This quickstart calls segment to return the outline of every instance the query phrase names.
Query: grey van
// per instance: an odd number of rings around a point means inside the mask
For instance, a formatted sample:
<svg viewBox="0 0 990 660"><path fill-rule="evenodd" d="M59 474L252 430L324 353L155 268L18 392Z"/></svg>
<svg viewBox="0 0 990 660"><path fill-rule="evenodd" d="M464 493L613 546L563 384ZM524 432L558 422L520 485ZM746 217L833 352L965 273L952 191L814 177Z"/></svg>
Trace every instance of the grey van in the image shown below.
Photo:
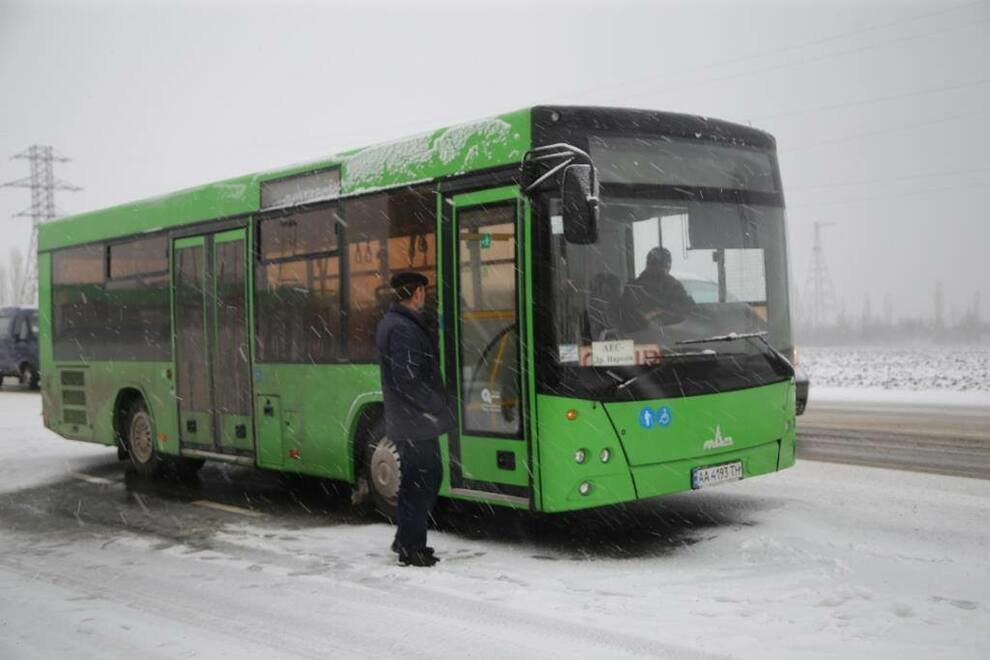
<svg viewBox="0 0 990 660"><path fill-rule="evenodd" d="M37 390L39 385L38 356L38 312L37 308L13 307L0 308L0 385L5 377L16 376L20 383Z"/></svg>

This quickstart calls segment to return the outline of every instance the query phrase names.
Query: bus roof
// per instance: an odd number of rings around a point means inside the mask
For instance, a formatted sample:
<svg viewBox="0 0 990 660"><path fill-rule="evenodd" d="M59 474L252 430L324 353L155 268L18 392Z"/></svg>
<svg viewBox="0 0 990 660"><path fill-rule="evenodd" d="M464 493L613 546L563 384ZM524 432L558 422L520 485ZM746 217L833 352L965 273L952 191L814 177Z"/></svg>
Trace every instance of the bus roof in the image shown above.
<svg viewBox="0 0 990 660"><path fill-rule="evenodd" d="M260 191L262 182L340 166L341 196L376 190L520 162L530 143L530 107L519 111L445 128L396 141L378 144L332 156L322 160L248 175L60 219L39 227L38 248L40 252L117 237L153 232L214 219L248 214L260 211Z"/></svg>
<svg viewBox="0 0 990 660"><path fill-rule="evenodd" d="M538 106L346 152L322 160L261 172L64 218L39 227L38 252L81 244L157 231L212 220L260 212L262 183L299 174L340 167L340 197L518 163L534 139L559 138L556 123L559 110L567 115L566 125L603 128L637 126L644 130L712 136L717 139L740 139L748 143L773 148L773 137L758 129L695 115L620 108L569 106Z"/></svg>

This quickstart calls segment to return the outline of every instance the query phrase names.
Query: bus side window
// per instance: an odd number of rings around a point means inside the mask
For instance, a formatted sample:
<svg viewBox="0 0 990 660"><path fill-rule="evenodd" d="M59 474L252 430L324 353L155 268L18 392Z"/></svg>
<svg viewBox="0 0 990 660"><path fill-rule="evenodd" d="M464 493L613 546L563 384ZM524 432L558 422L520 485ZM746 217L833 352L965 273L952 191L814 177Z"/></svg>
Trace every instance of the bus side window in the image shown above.
<svg viewBox="0 0 990 660"><path fill-rule="evenodd" d="M257 322L256 339L258 359L263 362L326 364L336 362L341 356L340 344L341 310L340 256L338 246L339 218L336 203L315 209L280 212L260 220L260 262L256 270L255 299Z"/></svg>
<svg viewBox="0 0 990 660"><path fill-rule="evenodd" d="M104 290L104 283L106 267L105 246L100 243L57 250L52 255L52 349L55 360L86 360L97 354L107 335L107 317Z"/></svg>
<svg viewBox="0 0 990 660"><path fill-rule="evenodd" d="M376 358L374 337L377 325L393 301L389 281L392 275L401 271L416 271L429 279L427 309L423 311L434 330L436 325L436 279L435 192L428 188L404 188L399 190L350 199L345 204L349 299L348 320L348 353L351 361L372 361Z"/></svg>

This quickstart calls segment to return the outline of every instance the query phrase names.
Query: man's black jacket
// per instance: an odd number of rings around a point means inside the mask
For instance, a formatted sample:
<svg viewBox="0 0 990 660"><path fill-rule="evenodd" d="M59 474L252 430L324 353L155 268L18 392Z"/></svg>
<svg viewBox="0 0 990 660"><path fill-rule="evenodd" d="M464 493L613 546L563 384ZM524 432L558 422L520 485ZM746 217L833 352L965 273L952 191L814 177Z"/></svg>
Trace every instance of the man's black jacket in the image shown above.
<svg viewBox="0 0 990 660"><path fill-rule="evenodd" d="M385 408L386 433L392 440L416 440L436 437L453 429L455 424L452 411L445 393L439 366L439 354L422 315L396 302L379 324L376 333L376 340Z"/></svg>

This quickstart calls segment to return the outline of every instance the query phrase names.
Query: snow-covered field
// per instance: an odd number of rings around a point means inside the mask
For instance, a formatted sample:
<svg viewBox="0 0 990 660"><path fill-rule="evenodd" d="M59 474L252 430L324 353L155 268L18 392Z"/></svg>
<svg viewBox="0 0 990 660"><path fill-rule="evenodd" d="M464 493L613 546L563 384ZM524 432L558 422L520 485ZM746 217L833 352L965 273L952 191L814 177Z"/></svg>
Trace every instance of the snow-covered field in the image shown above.
<svg viewBox="0 0 990 660"><path fill-rule="evenodd" d="M0 658L227 657L657 657L773 657L990 658L990 481L806 462L776 475L616 509L546 520L480 508L442 518L443 531L430 533L442 562L431 570L398 567L387 548L392 528L378 521L299 510L291 515L242 515L195 506L162 490L136 491L109 449L63 441L40 427L37 396L2 391L0 401L0 597ZM213 470L204 479L240 479L250 472ZM249 484L244 487L243 506L266 499ZM46 500L68 497L67 514ZM94 511L99 501L111 512L102 518ZM180 531L165 535L155 530L168 524Z"/></svg>
<svg viewBox="0 0 990 660"><path fill-rule="evenodd" d="M801 347L800 363L810 377L813 387L923 391L990 392L990 347L972 346L945 346L903 347L882 345L863 347Z"/></svg>

